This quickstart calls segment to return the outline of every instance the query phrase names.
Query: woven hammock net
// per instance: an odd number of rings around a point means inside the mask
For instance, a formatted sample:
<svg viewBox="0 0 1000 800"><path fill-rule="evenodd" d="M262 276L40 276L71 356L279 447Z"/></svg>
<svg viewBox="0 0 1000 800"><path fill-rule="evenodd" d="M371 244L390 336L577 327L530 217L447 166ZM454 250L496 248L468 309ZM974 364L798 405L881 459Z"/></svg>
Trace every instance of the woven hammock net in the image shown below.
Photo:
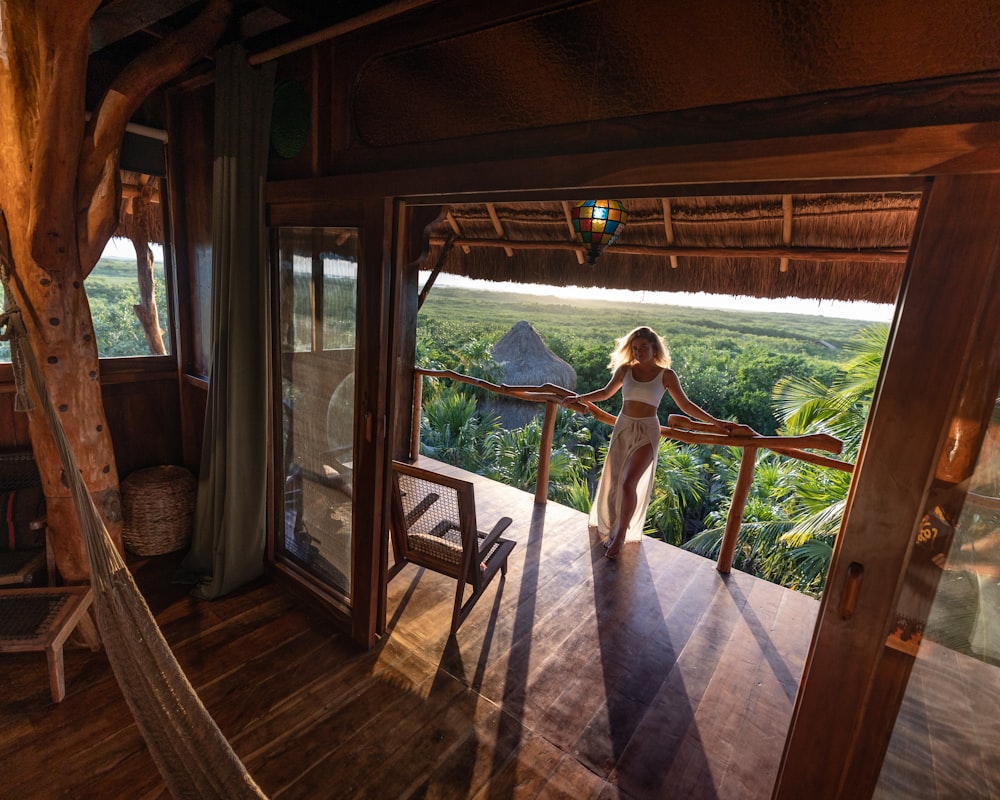
<svg viewBox="0 0 1000 800"><path fill-rule="evenodd" d="M0 315L0 338L9 340L18 390L16 407L23 411L31 407L24 380L26 374L39 399L56 444L76 508L88 556L96 620L112 670L165 783L176 799L201 798L205 800L267 797L260 790L200 700L176 660L125 563L111 539L82 478L74 454L50 400L40 368L30 348L19 312L14 311Z"/></svg>

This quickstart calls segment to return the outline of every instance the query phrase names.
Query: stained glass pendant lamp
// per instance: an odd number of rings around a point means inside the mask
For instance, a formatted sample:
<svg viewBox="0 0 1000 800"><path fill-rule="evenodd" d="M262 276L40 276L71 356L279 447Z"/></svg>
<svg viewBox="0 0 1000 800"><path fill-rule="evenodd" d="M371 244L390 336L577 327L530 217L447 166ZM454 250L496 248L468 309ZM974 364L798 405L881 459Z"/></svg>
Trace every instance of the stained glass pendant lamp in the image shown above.
<svg viewBox="0 0 1000 800"><path fill-rule="evenodd" d="M617 200L587 200L579 203L571 210L571 219L574 231L580 242L587 246L588 263L594 264L599 254L604 248L613 243L626 224L628 213L621 202Z"/></svg>

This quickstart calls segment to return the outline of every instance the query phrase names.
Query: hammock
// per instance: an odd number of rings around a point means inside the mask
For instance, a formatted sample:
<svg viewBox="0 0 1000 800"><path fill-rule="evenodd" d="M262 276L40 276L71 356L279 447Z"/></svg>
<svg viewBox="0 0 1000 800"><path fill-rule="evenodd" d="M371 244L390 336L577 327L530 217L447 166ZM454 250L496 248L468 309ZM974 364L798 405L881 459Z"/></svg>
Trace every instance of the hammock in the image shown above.
<svg viewBox="0 0 1000 800"><path fill-rule="evenodd" d="M26 370L52 432L77 511L89 562L97 623L111 667L162 778L175 798L214 800L218 798L266 798L215 723L181 669L108 532L80 474L74 454L50 400L39 366L29 345L19 310L0 314L0 339L9 340L18 394L16 407L24 411L31 407L24 382Z"/></svg>

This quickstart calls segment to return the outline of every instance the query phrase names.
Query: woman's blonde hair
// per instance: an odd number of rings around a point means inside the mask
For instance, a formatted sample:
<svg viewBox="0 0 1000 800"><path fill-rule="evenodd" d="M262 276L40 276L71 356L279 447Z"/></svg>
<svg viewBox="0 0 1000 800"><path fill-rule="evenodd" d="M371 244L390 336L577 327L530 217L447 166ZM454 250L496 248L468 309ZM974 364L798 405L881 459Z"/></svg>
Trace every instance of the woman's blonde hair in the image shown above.
<svg viewBox="0 0 1000 800"><path fill-rule="evenodd" d="M610 357L609 368L613 374L619 367L632 365L636 363L633 357L631 349L633 341L637 338L645 339L651 344L655 363L662 368L668 368L672 365L669 351L662 338L651 328L645 326L641 326L634 329L622 337L616 340L615 346Z"/></svg>

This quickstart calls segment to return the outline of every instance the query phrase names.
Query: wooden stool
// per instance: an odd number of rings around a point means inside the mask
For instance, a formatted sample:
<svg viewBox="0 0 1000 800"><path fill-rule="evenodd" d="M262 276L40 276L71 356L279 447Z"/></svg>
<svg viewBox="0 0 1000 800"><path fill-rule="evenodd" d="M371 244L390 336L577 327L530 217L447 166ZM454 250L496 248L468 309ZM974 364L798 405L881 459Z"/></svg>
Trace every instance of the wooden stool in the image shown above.
<svg viewBox="0 0 1000 800"><path fill-rule="evenodd" d="M63 645L75 628L79 627L81 636L93 652L100 648L99 636L87 612L93 600L90 586L67 586L11 589L0 590L0 653L11 652L44 651L47 657L51 691L54 702L61 702L65 695Z"/></svg>

